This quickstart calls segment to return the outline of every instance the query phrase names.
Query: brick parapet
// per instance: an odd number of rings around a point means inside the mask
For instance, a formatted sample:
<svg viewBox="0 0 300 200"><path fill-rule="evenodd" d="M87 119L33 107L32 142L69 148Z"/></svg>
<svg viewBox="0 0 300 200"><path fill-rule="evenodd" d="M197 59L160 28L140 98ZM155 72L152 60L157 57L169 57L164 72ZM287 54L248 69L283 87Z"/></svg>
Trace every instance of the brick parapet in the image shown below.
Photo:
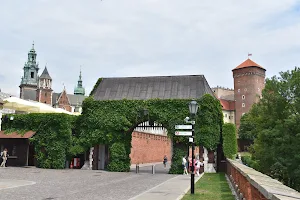
<svg viewBox="0 0 300 200"><path fill-rule="evenodd" d="M300 200L300 193L295 190L284 185L280 182L274 179L251 168L246 166L239 162L233 160L227 159L227 169L226 171L240 199L247 200L287 200L285 199L293 200Z"/></svg>

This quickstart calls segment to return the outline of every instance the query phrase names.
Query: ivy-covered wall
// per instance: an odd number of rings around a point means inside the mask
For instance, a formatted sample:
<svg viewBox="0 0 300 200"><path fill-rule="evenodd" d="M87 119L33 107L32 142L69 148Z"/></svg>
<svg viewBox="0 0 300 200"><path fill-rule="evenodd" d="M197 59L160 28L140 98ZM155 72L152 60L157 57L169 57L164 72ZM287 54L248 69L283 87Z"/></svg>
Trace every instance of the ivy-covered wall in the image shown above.
<svg viewBox="0 0 300 200"><path fill-rule="evenodd" d="M163 100L159 99L141 100L115 100L97 101L90 97L84 100L82 115L78 117L78 137L82 146L90 147L99 144L107 144L111 146L111 150L114 149L114 145L122 143L126 152L126 159L120 160L120 157L115 154L110 154L110 163L119 163L120 167L116 167L117 164L110 164L108 168L114 171L129 171L130 167L130 160L129 156L131 148L131 134L136 125L142 122L150 120L162 124L168 131L168 135L173 141L173 149L174 149L170 173L182 173L181 159L189 144L188 137L182 136L175 136L175 125L184 123L184 118L189 115L188 105L192 99L181 100L183 99L171 99ZM223 122L223 117L219 101L215 98L208 94L197 100L199 104L200 108L196 117L195 133L196 139L196 145L201 144L211 150L215 150L220 140L220 128ZM144 109L147 109L148 113L147 115L142 114Z"/></svg>
<svg viewBox="0 0 300 200"><path fill-rule="evenodd" d="M46 168L60 169L65 168L65 163L66 159L70 157L75 149L72 148L74 140L72 137L72 129L76 119L76 116L72 116L64 114L21 114L17 115L14 115L14 120L9 120L3 123L3 128L7 134L12 132L16 132L22 134L30 130L35 131L36 133L33 138L29 140L34 144L35 148L37 163L37 167Z"/></svg>
<svg viewBox="0 0 300 200"><path fill-rule="evenodd" d="M118 100L96 101L92 96L85 99L83 103L83 113L79 116L71 116L64 114L33 114L15 115L15 119L4 124L4 128L8 132L16 131L20 133L30 130L37 131L31 142L35 143L35 148L37 155L38 167L49 168L64 168L65 160L76 154L81 153L93 146L99 144L104 144L109 145L110 155L108 169L111 171L129 171L130 167L130 157L132 130L140 123L146 121L155 121L163 125L168 131L168 136L173 140L173 152L172 163L170 173L182 173L181 160L188 148L188 137L182 136L175 136L175 125L180 124L184 124L184 118L189 115L188 105L192 99L171 99L163 100L159 99L143 100ZM220 141L220 132L223 121L223 117L220 102L211 95L207 94L197 101L200 107L198 113L195 117L195 137L196 145L201 145L210 150L215 150ZM144 112L145 108L148 112L145 116Z"/></svg>

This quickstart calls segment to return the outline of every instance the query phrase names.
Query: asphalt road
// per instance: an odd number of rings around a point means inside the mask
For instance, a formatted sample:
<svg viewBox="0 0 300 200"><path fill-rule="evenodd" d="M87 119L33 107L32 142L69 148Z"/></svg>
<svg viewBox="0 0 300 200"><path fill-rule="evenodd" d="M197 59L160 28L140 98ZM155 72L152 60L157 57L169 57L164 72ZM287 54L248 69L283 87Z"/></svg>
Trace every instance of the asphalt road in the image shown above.
<svg viewBox="0 0 300 200"><path fill-rule="evenodd" d="M167 174L168 170L163 168L162 164L160 164L156 166L156 174L152 174L151 166L140 168L140 173L136 175L135 170L127 173L110 172L95 170L77 170L73 169L59 170L32 168L18 168L16 167L0 168L0 200L56 200L60 199L67 200L103 200L124 200L129 199L154 187L165 181L174 177L175 175ZM23 186L19 186L27 182L31 183ZM17 186L13 188L7 188L13 185ZM33 181L36 183L32 185Z"/></svg>

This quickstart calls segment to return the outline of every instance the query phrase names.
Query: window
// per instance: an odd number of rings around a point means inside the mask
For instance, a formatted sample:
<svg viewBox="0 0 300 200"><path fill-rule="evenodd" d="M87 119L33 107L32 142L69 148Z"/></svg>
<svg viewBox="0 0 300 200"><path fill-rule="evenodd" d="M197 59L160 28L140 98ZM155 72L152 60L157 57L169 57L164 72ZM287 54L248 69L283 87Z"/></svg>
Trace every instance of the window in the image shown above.
<svg viewBox="0 0 300 200"><path fill-rule="evenodd" d="M231 116L229 116L229 119L231 119Z"/></svg>
<svg viewBox="0 0 300 200"><path fill-rule="evenodd" d="M240 92L240 89L238 89L238 92Z"/></svg>
<svg viewBox="0 0 300 200"><path fill-rule="evenodd" d="M44 103L46 104L46 100Z"/></svg>
<svg viewBox="0 0 300 200"><path fill-rule="evenodd" d="M45 97L47 97L47 93L45 93Z"/></svg>
<svg viewBox="0 0 300 200"><path fill-rule="evenodd" d="M242 103L242 107L245 107L245 103Z"/></svg>
<svg viewBox="0 0 300 200"><path fill-rule="evenodd" d="M245 95L242 95L242 99L245 99Z"/></svg>
<svg viewBox="0 0 300 200"><path fill-rule="evenodd" d="M225 118L227 118L227 114L225 114Z"/></svg>
<svg viewBox="0 0 300 200"><path fill-rule="evenodd" d="M34 78L34 72L31 72L31 78Z"/></svg>

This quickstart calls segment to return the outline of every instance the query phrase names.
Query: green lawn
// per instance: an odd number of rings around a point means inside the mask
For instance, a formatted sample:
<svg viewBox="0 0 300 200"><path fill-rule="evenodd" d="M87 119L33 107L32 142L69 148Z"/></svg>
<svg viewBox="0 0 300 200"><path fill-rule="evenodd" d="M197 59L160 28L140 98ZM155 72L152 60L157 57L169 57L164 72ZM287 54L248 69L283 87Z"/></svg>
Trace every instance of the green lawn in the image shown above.
<svg viewBox="0 0 300 200"><path fill-rule="evenodd" d="M207 173L203 175L203 176L195 185L195 194L193 195L190 194L190 190L182 199L183 200L234 200L234 196L233 196L225 177L225 173Z"/></svg>

